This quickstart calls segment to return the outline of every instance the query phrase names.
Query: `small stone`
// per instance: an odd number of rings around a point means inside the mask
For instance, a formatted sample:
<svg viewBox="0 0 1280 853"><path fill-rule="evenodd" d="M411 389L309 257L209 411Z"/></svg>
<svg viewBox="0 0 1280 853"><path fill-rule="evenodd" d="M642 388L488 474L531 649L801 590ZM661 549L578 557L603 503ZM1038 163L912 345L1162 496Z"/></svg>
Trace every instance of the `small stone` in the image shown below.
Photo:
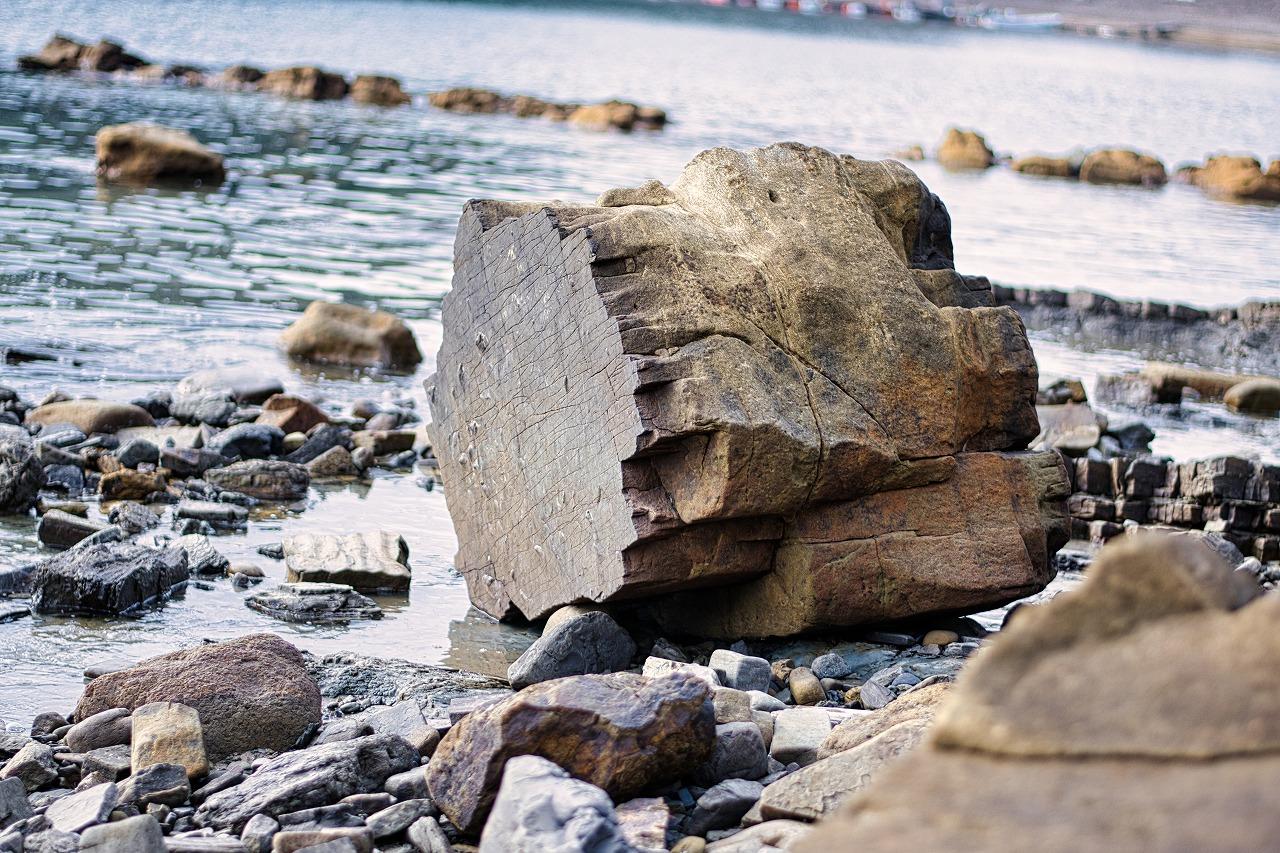
<svg viewBox="0 0 1280 853"><path fill-rule="evenodd" d="M833 653L828 653L817 657L813 661L810 668L813 674L820 679L838 679L847 677L852 673L853 667L840 655Z"/></svg>
<svg viewBox="0 0 1280 853"><path fill-rule="evenodd" d="M81 832L91 826L105 822L118 801L118 788L113 782L96 785L59 800L48 807L46 814L53 829L63 832Z"/></svg>
<svg viewBox="0 0 1280 853"><path fill-rule="evenodd" d="M695 771L692 778L701 785L710 786L729 778L759 779L768 773L768 755L760 728L753 722L738 722L716 725L715 730L715 741L712 753L708 760Z"/></svg>
<svg viewBox="0 0 1280 853"><path fill-rule="evenodd" d="M345 448L341 446L333 446L306 464L312 478L316 480L323 479L335 479L358 476L361 469L353 462L351 453Z"/></svg>
<svg viewBox="0 0 1280 853"><path fill-rule="evenodd" d="M141 805L160 804L176 807L185 803L192 793L186 768L176 764L160 763L150 765L137 770L120 786L120 803Z"/></svg>
<svg viewBox="0 0 1280 853"><path fill-rule="evenodd" d="M134 438L123 443L113 454L122 465L128 468L137 468L140 464L147 463L155 464L159 462L160 454L159 448L151 442L142 438Z"/></svg>
<svg viewBox="0 0 1280 853"><path fill-rule="evenodd" d="M103 475L99 483L99 492L103 500L145 500L151 495L165 490L165 479L157 472L144 472L126 468Z"/></svg>
<svg viewBox="0 0 1280 853"><path fill-rule="evenodd" d="M302 447L305 443L307 438L306 434L302 432L292 432L286 434L283 443L282 448L283 452L287 454L295 451Z"/></svg>
<svg viewBox="0 0 1280 853"><path fill-rule="evenodd" d="M453 848L437 820L431 817L423 817L408 828L407 837L411 845L420 853L453 853Z"/></svg>
<svg viewBox="0 0 1280 853"><path fill-rule="evenodd" d="M305 464L313 460L336 445L350 449L352 445L351 432L349 428L335 424L325 424L311 430L302 446L288 454L286 461L298 464Z"/></svg>
<svg viewBox="0 0 1280 853"><path fill-rule="evenodd" d="M803 667L797 667L790 672L788 679L789 688L796 704L801 705L814 705L826 699L826 693L819 680L810 669Z"/></svg>
<svg viewBox="0 0 1280 853"><path fill-rule="evenodd" d="M197 575L225 575L230 563L228 559L214 548L208 537L197 534L189 534L180 537L173 542L174 546L182 548L187 556L187 564L191 573Z"/></svg>
<svg viewBox="0 0 1280 853"><path fill-rule="evenodd" d="M408 564L409 550L402 536L386 531L344 535L316 534L301 534L289 537L283 542L288 580L340 583L347 584L362 592L373 591L407 592L412 575Z"/></svg>
<svg viewBox="0 0 1280 853"><path fill-rule="evenodd" d="M52 509L42 515L36 527L37 537L42 544L54 549L66 549L89 537L108 529L108 525L75 516L58 509Z"/></svg>
<svg viewBox="0 0 1280 853"><path fill-rule="evenodd" d="M120 744L91 750L84 755L81 767L85 776L91 775L111 781L116 781L129 774L131 766L129 745Z"/></svg>
<svg viewBox="0 0 1280 853"><path fill-rule="evenodd" d="M859 700L864 708L871 710L875 710L885 707L895 698L893 693L888 688L869 680L860 687Z"/></svg>
<svg viewBox="0 0 1280 853"><path fill-rule="evenodd" d="M369 829L362 827L335 827L309 830L282 830L274 836L272 844L273 853L292 853L304 850L314 853L373 853L373 841Z"/></svg>
<svg viewBox="0 0 1280 853"><path fill-rule="evenodd" d="M390 776L385 782L383 790L399 800L419 799L429 797L425 767L419 767Z"/></svg>
<svg viewBox="0 0 1280 853"><path fill-rule="evenodd" d="M138 426L154 426L154 420L146 411L136 406L91 399L82 399L54 402L39 406L26 414L25 422L30 425L41 426L59 424L70 424L88 436L97 433L113 433L122 428Z"/></svg>
<svg viewBox="0 0 1280 853"><path fill-rule="evenodd" d="M246 606L283 621L303 623L341 623L364 619L380 619L383 614L382 608L374 601L345 584L300 582L281 584L274 588L254 593L245 599ZM257 570L260 578L262 570Z"/></svg>
<svg viewBox="0 0 1280 853"><path fill-rule="evenodd" d="M632 799L618 805L615 810L619 825L625 839L637 853L666 853L666 835L670 817L670 811L664 799L660 797L649 797Z"/></svg>
<svg viewBox="0 0 1280 853"><path fill-rule="evenodd" d="M68 725L67 719L55 711L46 711L37 714L33 720L30 733L33 738L43 737L64 726Z"/></svg>
<svg viewBox="0 0 1280 853"><path fill-rule="evenodd" d="M814 762L817 758L817 752L832 729L831 719L826 709L820 708L803 707L787 709L774 714L774 734L769 755L781 763L796 762L803 766Z"/></svg>
<svg viewBox="0 0 1280 853"><path fill-rule="evenodd" d="M132 734L132 722L130 709L125 708L113 708L92 715L73 725L63 738L68 747L76 752L84 752L103 747L129 744Z"/></svg>
<svg viewBox="0 0 1280 853"><path fill-rule="evenodd" d="M244 524L248 517L248 510L235 504L218 501L209 501L184 499L178 503L176 510L177 518L190 518L209 522L213 524L232 525Z"/></svg>
<svg viewBox="0 0 1280 853"><path fill-rule="evenodd" d="M165 853L166 847L160 824L150 815L139 815L121 820L89 827L82 835L79 849L81 853Z"/></svg>
<svg viewBox="0 0 1280 853"><path fill-rule="evenodd" d="M147 507L133 501L123 501L112 506L108 514L108 521L130 534L138 533L158 526L161 522L160 516Z"/></svg>
<svg viewBox="0 0 1280 853"><path fill-rule="evenodd" d="M206 449L218 453L228 459L263 459L281 452L285 433L277 427L258 422L236 424L217 434L205 444Z"/></svg>
<svg viewBox="0 0 1280 853"><path fill-rule="evenodd" d="M921 640L921 645L930 645L945 646L956 642L960 639L959 634L954 631L941 629L928 631Z"/></svg>
<svg viewBox="0 0 1280 853"><path fill-rule="evenodd" d="M411 824L424 817L433 817L440 814L429 799L414 799L398 803L371 815L366 819L366 823L375 839L385 838L405 831Z"/></svg>
<svg viewBox="0 0 1280 853"><path fill-rule="evenodd" d="M751 722L751 710L750 697L743 691L728 687L718 687L713 690L712 700L717 724L736 722Z"/></svg>
<svg viewBox="0 0 1280 853"><path fill-rule="evenodd" d="M365 430L353 433L352 440L356 448L368 448L375 456L379 457L411 451L417 438L417 431L410 430Z"/></svg>
<svg viewBox="0 0 1280 853"><path fill-rule="evenodd" d="M508 668L508 678L515 690L550 679L575 675L609 673L627 669L636 651L636 646L630 635L607 613L597 611L586 613L553 625Z"/></svg>
<svg viewBox="0 0 1280 853"><path fill-rule="evenodd" d="M257 419L257 423L277 427L285 433L306 433L318 424L327 423L329 419L315 404L303 398L289 394L275 394L262 403L262 413Z"/></svg>
<svg viewBox="0 0 1280 853"><path fill-rule="evenodd" d="M752 690L754 691L748 691L749 702L753 710L769 712L784 710L788 707L786 703L772 696L765 692Z"/></svg>
<svg viewBox="0 0 1280 853"><path fill-rule="evenodd" d="M697 805L686 826L686 831L695 836L705 836L710 830L727 829L737 825L742 818L761 797L765 787L759 782L743 779L729 779L712 786L697 800Z"/></svg>
<svg viewBox="0 0 1280 853"><path fill-rule="evenodd" d="M707 843L705 839L697 836L687 836L683 838L672 847L671 853L704 853L707 849Z"/></svg>
<svg viewBox="0 0 1280 853"><path fill-rule="evenodd" d="M791 670L795 668L794 660L789 658L772 661L770 665L771 669L772 681L777 684L783 686L787 685Z"/></svg>
<svg viewBox="0 0 1280 853"><path fill-rule="evenodd" d="M34 813L28 800L26 787L22 779L15 776L0 780L0 829L6 828L16 821L30 817Z"/></svg>
<svg viewBox="0 0 1280 853"><path fill-rule="evenodd" d="M155 764L176 764L185 768L189 777L199 777L208 774L209 764L205 751L199 714L194 708L175 702L157 702L140 706L133 711L132 764L135 772Z"/></svg>
<svg viewBox="0 0 1280 853"><path fill-rule="evenodd" d="M417 749L420 755L427 757L431 755L440 741L440 735L434 726L424 715L420 703L415 699L407 699L369 714L364 721L374 733L400 736Z"/></svg>
<svg viewBox="0 0 1280 853"><path fill-rule="evenodd" d="M356 367L411 368L421 362L422 357L412 332L401 320L385 312L368 310L355 306L317 301L309 304L302 317L288 328L282 336L282 342L289 356L309 361L342 364Z"/></svg>
<svg viewBox="0 0 1280 853"><path fill-rule="evenodd" d="M353 465L360 471L364 471L373 465L375 461L373 451L369 448L358 448L352 452L351 457Z"/></svg>
<svg viewBox="0 0 1280 853"><path fill-rule="evenodd" d="M267 501L288 501L299 500L306 497L310 482L310 474L303 465L282 461L253 459L242 461L221 467L208 469L204 475L205 480L219 489L238 492Z"/></svg>
<svg viewBox="0 0 1280 853"><path fill-rule="evenodd" d="M251 818L246 824L241 834L241 840L249 853L271 853L273 837L280 831L280 826L277 821L265 814L259 814Z"/></svg>
<svg viewBox="0 0 1280 853"><path fill-rule="evenodd" d="M762 658L745 655L726 649L717 649L711 653L709 665L715 672L722 684L741 690L767 691L770 685L772 674L769 662Z"/></svg>
<svg viewBox="0 0 1280 853"><path fill-rule="evenodd" d="M675 672L687 673L701 679L713 688L721 685L718 677L715 671L709 667L690 663L684 663L650 656L645 661L642 668L642 674L647 677L654 678Z"/></svg>
<svg viewBox="0 0 1280 853"><path fill-rule="evenodd" d="M603 790L584 781L570 777L567 772L544 758L525 755L512 758L507 762L492 812L484 826L479 848L480 853L540 853L544 851L583 849L580 845L589 838L593 853L632 853L633 849L623 835L610 798Z"/></svg>

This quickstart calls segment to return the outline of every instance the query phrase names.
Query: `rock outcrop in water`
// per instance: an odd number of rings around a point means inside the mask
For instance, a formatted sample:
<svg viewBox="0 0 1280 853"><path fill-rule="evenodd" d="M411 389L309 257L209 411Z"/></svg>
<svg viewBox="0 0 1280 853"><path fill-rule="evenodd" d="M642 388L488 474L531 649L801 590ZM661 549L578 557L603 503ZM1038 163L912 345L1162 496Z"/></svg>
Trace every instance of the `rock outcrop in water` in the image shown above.
<svg viewBox="0 0 1280 853"><path fill-rule="evenodd" d="M81 43L60 34L55 34L39 53L20 57L18 61L19 69L30 71L77 71L112 72L139 68L147 64L144 60L125 51L119 44L104 39L93 45Z"/></svg>
<svg viewBox="0 0 1280 853"><path fill-rule="evenodd" d="M995 164L995 156L984 138L975 131L949 128L937 151L937 159L946 168L959 170L968 169L985 169Z"/></svg>
<svg viewBox="0 0 1280 853"><path fill-rule="evenodd" d="M298 66L266 72L256 83L256 90L293 99L310 100L337 100L346 96L350 86L341 75L332 73L313 66Z"/></svg>
<svg viewBox="0 0 1280 853"><path fill-rule="evenodd" d="M1185 539L1148 535L1127 537L1106 547L1079 590L1021 614L971 665L939 710L928 742L886 770L843 813L791 849L808 853L854 851L1029 849L1056 851L1127 849L1252 851L1272 846L1280 820L1264 803L1265 791L1280 770L1280 695L1274 663L1280 647L1274 627L1280 619L1280 598L1258 595L1256 585L1202 546Z"/></svg>
<svg viewBox="0 0 1280 853"><path fill-rule="evenodd" d="M1239 156L1215 156L1209 158L1203 166L1193 166L1179 171L1179 177L1214 196L1235 201L1264 202L1280 202L1280 160L1273 161L1269 169L1264 172L1261 163L1253 157Z"/></svg>
<svg viewBox="0 0 1280 853"><path fill-rule="evenodd" d="M106 543L73 549L48 559L37 568L32 580L32 606L37 613L76 613L114 615L133 611L144 605L161 601L177 587L184 586L189 577L186 553L179 548L155 549L133 544Z"/></svg>
<svg viewBox="0 0 1280 853"><path fill-rule="evenodd" d="M1049 579L1048 557L1065 539L1066 475L1055 454L1011 453L1036 435L1036 365L1021 324L1011 311L992 308L989 284L954 272L946 208L900 163L860 161L791 143L747 152L713 149L694 159L671 189L658 184L607 192L596 206L470 203L458 229L454 286L443 305L444 337L431 390L432 436L461 546L457 560L474 603L493 615L539 617L566 603L663 596L657 615L672 628L723 636L780 634L1002 602L1039 590ZM671 595L713 585L716 594Z"/></svg>
<svg viewBox="0 0 1280 853"><path fill-rule="evenodd" d="M1101 149L1090 152L1082 161L1079 172L1079 179L1088 183L1107 184L1124 184L1146 186L1160 186L1168 182L1164 165L1157 159L1149 155L1125 149Z"/></svg>
<svg viewBox="0 0 1280 853"><path fill-rule="evenodd" d="M103 127L98 131L96 139L96 168L98 176L107 182L146 185L163 184L205 185L210 186L220 184L227 177L223 157L201 144L187 131L143 123L132 123Z"/></svg>
<svg viewBox="0 0 1280 853"><path fill-rule="evenodd" d="M308 305L302 317L287 328L280 339L288 356L313 362L397 370L412 368L421 362L422 357L411 329L401 320L388 312L367 310L353 305L315 301Z"/></svg>
<svg viewBox="0 0 1280 853"><path fill-rule="evenodd" d="M615 129L629 131L637 128L660 129L667 123L667 116L664 110L616 100L595 104L557 103L526 95L507 96L491 90L467 87L462 87L429 94L429 103L434 107L464 114L483 114L506 113L522 118L540 117L555 121L563 121L597 130Z"/></svg>

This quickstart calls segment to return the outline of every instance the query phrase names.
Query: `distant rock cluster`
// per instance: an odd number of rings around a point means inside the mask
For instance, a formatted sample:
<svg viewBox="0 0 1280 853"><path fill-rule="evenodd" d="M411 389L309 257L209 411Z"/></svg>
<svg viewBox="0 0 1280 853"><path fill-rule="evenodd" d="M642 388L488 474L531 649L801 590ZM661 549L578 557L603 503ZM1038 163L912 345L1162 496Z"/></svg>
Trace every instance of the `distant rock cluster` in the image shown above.
<svg viewBox="0 0 1280 853"><path fill-rule="evenodd" d="M614 129L628 131L638 128L649 129L661 129L668 121L664 110L615 100L595 104L557 103L526 95L507 96L490 90L464 87L429 94L429 101L432 106L454 112L469 114L507 113L522 118L536 117L565 122L593 129Z"/></svg>

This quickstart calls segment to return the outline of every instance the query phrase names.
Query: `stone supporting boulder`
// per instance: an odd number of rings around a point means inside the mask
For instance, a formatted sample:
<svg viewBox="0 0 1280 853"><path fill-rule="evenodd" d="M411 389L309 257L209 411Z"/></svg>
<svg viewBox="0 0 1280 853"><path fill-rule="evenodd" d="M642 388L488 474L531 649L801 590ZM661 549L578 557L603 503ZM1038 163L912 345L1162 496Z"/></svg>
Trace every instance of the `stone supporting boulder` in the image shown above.
<svg viewBox="0 0 1280 853"><path fill-rule="evenodd" d="M1251 851L1273 847L1280 817L1265 805L1269 783L1280 771L1280 691L1274 661L1280 653L1280 598L1263 596L1251 576L1233 570L1205 546L1184 537L1126 536L1105 547L1080 588L1021 614L974 660L941 706L926 742L885 769L843 811L792 848L796 853L828 853L915 850L1180 850ZM921 820L921 803L928 803L928 819Z"/></svg>
<svg viewBox="0 0 1280 853"><path fill-rule="evenodd" d="M225 180L226 174L223 157L201 144L189 132L143 122L102 127L96 135L97 175L105 181L140 185L177 184L216 185Z"/></svg>
<svg viewBox="0 0 1280 853"><path fill-rule="evenodd" d="M793 143L750 151L710 150L692 161L675 184L609 191L595 207L471 202L457 230L454 284L443 305L444 339L429 388L433 419L428 428L461 546L456 561L475 604L494 616L538 618L565 604L663 596L659 614L672 630L727 636L782 634L1004 602L1040 589L1050 577L1048 558L1065 540L1066 473L1053 454L1012 453L1036 435L1036 365L1021 323L1011 310L993 308L989 284L954 272L947 210L907 168L893 161L864 162ZM717 586L716 594L667 595Z"/></svg>

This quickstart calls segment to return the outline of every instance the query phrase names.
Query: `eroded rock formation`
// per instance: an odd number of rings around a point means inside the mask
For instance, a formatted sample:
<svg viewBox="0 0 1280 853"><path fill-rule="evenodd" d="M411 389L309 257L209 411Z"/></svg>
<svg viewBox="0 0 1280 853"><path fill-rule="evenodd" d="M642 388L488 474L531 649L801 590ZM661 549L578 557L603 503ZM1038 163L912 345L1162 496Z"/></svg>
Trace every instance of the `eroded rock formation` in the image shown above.
<svg viewBox="0 0 1280 853"><path fill-rule="evenodd" d="M989 283L954 272L948 212L909 169L893 161L867 162L792 143L744 152L715 148L694 159L670 189L658 183L604 193L595 206L469 203L456 242L454 285L443 306L444 338L431 386L432 438L460 542L457 562L476 604L493 615L539 617L566 603L661 596L658 616L672 628L723 636L777 634L1001 602L1038 590L1050 577L1046 559L1065 539L1065 473L1054 454L1013 453L1036 435L1036 364L1016 313L993 306ZM666 595L717 586L715 595Z"/></svg>

